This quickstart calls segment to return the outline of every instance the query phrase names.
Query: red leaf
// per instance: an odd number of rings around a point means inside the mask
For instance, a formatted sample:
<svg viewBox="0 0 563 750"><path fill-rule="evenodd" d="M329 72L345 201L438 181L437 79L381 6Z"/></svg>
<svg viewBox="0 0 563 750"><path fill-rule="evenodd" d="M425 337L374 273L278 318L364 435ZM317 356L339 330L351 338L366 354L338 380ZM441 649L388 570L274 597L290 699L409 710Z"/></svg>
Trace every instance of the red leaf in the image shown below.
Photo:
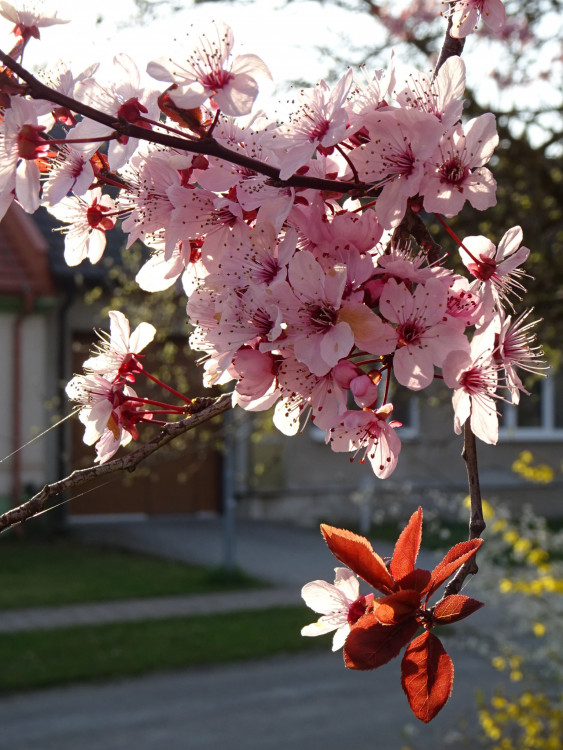
<svg viewBox="0 0 563 750"><path fill-rule="evenodd" d="M485 604L467 596L457 594L448 596L437 604L434 610L433 619L436 624L446 624L456 622L468 616L483 606Z"/></svg>
<svg viewBox="0 0 563 750"><path fill-rule="evenodd" d="M402 648L406 645L416 632L419 626L413 617L398 625L382 625L374 614L367 614L353 625L344 645L344 657L346 668L364 670L374 669L386 663L399 654Z"/></svg>
<svg viewBox="0 0 563 750"><path fill-rule="evenodd" d="M423 569L416 568L408 574L396 585L401 590L413 589L419 592L423 592L429 583L431 576L430 571Z"/></svg>
<svg viewBox="0 0 563 750"><path fill-rule="evenodd" d="M419 592L411 590L404 590L379 599L374 602L374 613L381 624L388 625L395 625L414 615L420 604L420 596Z"/></svg>
<svg viewBox="0 0 563 750"><path fill-rule="evenodd" d="M426 631L409 645L402 660L401 669L402 676L401 681L403 689L407 696L412 710L418 719L426 723L432 720L446 703L452 691L454 670L452 661L437 637Z"/></svg>
<svg viewBox="0 0 563 750"><path fill-rule="evenodd" d="M396 581L400 581L404 577L413 571L420 546L422 534L422 509L420 506L417 511L412 515L407 525L403 530L400 535L395 546L390 566L390 571Z"/></svg>
<svg viewBox="0 0 563 750"><path fill-rule="evenodd" d="M395 583L382 558L374 552L372 547L368 540L349 531L322 524L321 530L326 542L334 556L352 570L369 584L383 593L390 593L396 589Z"/></svg>
<svg viewBox="0 0 563 750"><path fill-rule="evenodd" d="M455 571L459 568L470 558L474 555L482 543L483 539L474 539L468 541L462 542L451 548L441 562L432 571L430 580L422 593L426 593L429 596L446 580L452 576Z"/></svg>

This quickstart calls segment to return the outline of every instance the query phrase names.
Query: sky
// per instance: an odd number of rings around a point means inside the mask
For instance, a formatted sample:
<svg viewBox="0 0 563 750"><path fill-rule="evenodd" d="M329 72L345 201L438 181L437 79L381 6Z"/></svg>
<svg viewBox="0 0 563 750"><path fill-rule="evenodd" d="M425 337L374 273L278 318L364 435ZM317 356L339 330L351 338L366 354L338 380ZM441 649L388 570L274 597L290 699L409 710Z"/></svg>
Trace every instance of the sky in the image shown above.
<svg viewBox="0 0 563 750"><path fill-rule="evenodd" d="M74 0L45 0L44 7L50 11L57 10L58 18L73 19L69 24L52 26L41 30L41 41L32 40L26 50L24 62L31 67L47 67L58 58L71 62L73 72L78 72L94 61L110 61L117 52L129 53L142 71L150 60L158 58L174 49L181 50L187 34L197 32L202 24L213 19L224 20L232 27L235 39L234 55L248 53L258 54L270 68L274 81L306 80L314 83L326 76L332 65L332 59L323 59L314 46L321 44L331 49L341 44L340 33L350 22L350 15L346 11L316 2L302 2L289 6L282 0L263 0L259 3L202 3L172 14L166 7L160 19L146 20L142 27L131 21L136 12L133 0L98 0L94 3L78 3ZM376 31L376 24L368 17L362 19L361 34L355 36L356 44L369 43ZM0 18L0 40L5 50L11 44L10 23Z"/></svg>
<svg viewBox="0 0 563 750"><path fill-rule="evenodd" d="M224 20L233 28L235 42L233 54L255 53L269 66L276 85L261 82L261 96L256 104L277 120L287 109L289 82L293 80L314 83L328 76L334 65L332 56L319 53L319 46L336 51L346 60L346 48L351 49L350 59L361 59L360 51L371 48L380 33L377 22L366 13L354 14L329 2L272 0L225 2L202 2L195 5L189 0L178 0L176 4L187 6L183 10L171 13L170 3L164 2L158 18L146 17L142 26L134 20L137 12L133 0L96 0L95 4L72 0L44 0L43 5L48 12L57 11L60 18L72 19L71 23L49 27L41 30L41 41L32 40L26 50L24 64L32 69L49 67L59 59L68 61L75 75L93 62L105 62L109 66L116 52L124 52L131 56L143 73L149 61L178 51L178 59L188 43L187 34L197 34L202 25L213 19ZM495 50L491 44L471 38L464 51L470 85L478 90L479 99L486 106L488 100L493 108L518 106L521 100L551 103L561 97L552 80L536 80L530 89L499 91L487 75L493 67ZM3 50L9 50L13 42L10 23L0 17L0 44ZM159 84L146 77L145 82L158 88ZM39 0L25 0L28 5L38 4ZM404 0L393 0L399 5ZM347 30L350 38L343 37ZM401 61L400 53L395 59Z"/></svg>

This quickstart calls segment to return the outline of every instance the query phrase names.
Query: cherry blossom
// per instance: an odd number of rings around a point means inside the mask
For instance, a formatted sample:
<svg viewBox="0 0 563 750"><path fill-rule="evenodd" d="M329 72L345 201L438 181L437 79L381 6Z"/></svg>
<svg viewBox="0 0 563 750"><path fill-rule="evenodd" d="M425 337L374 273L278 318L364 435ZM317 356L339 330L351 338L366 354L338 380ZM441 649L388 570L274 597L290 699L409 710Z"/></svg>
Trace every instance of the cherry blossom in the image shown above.
<svg viewBox="0 0 563 750"><path fill-rule="evenodd" d="M442 369L444 380L447 386L453 389L454 427L456 434L460 434L464 424L469 418L472 432L485 443L496 444L498 440L498 414L495 403L499 381L499 366L493 358L494 346L494 325L492 321L488 326L473 337L470 350L460 350L452 351L443 362Z"/></svg>
<svg viewBox="0 0 563 750"><path fill-rule="evenodd" d="M301 635L306 636L316 636L335 631L332 644L332 651L337 651L342 647L350 631L350 627L364 614L374 598L373 593L362 597L359 592L359 582L356 576L347 568L337 567L335 571L335 580L333 585L320 579L304 585L301 593L306 605L322 615L318 621L302 628Z"/></svg>
<svg viewBox="0 0 563 750"><path fill-rule="evenodd" d="M54 205L48 205L49 212L59 220L65 222L69 226L62 230L65 235L65 261L70 266L76 266L87 258L94 264L100 260L106 247L106 241L105 232L113 227L115 222L110 216L114 208L114 200L107 194L102 194L101 188L95 188L87 191L83 197L73 196L66 197Z"/></svg>
<svg viewBox="0 0 563 750"><path fill-rule="evenodd" d="M13 4L4 0L0 0L0 15L15 24L14 33L23 38L26 42L31 36L39 40L40 36L39 29L57 24L67 24L69 21L57 17L57 11L51 14L45 13L41 10L36 9L33 3L22 1Z"/></svg>
<svg viewBox="0 0 563 750"><path fill-rule="evenodd" d="M156 330L151 323L141 322L131 334L129 320L120 311L114 310L109 312L110 322L110 337L103 333L99 334L101 341L96 355L86 360L84 364L84 369L112 380L119 375L128 380L135 380L131 373L138 365L137 354L141 351L153 340Z"/></svg>
<svg viewBox="0 0 563 750"><path fill-rule="evenodd" d="M501 0L458 0L453 3L450 11L443 15L451 15L452 19L452 27L449 35L455 38L463 38L472 32L476 29L480 17L487 26L494 33L501 31L504 26L506 19L506 14L504 5Z"/></svg>
<svg viewBox="0 0 563 750"><path fill-rule="evenodd" d="M475 288L483 297L484 305L493 304L500 306L505 302L512 306L508 296L511 292L518 294L526 291L519 279L527 274L518 267L526 261L530 253L529 249L521 245L523 235L522 230L519 226L515 226L506 232L499 243L498 248L488 239L483 236L473 236L465 238L459 250L461 258L470 272L478 281Z"/></svg>
<svg viewBox="0 0 563 750"><path fill-rule="evenodd" d="M376 476L383 479L391 475L396 467L401 447L401 442L395 430L401 424L395 420L387 421L392 412L392 404L386 404L377 410L347 411L343 416L339 424L332 429L328 438L332 450L336 452L349 452L353 451L357 454L363 451L362 462L368 459Z"/></svg>
<svg viewBox="0 0 563 750"><path fill-rule="evenodd" d="M201 34L199 41L188 55L186 60L178 63L173 61L171 57L162 57L149 63L146 71L155 79L177 85L169 94L177 105L188 109L198 107L208 99L218 108L228 115L237 116L248 114L251 110L258 93L257 76L272 78L268 68L258 56L251 54L238 56L231 63L229 60L234 41L233 33L230 27L221 22L215 22L208 32Z"/></svg>
<svg viewBox="0 0 563 750"><path fill-rule="evenodd" d="M543 352L540 346L535 345L536 335L532 330L539 321L526 321L532 310L528 310L521 314L513 321L511 316L501 317L501 324L495 356L503 365L506 377L506 383L512 397L512 404L518 404L520 400L520 391L529 395L516 371L518 369L537 375L545 376L545 371L548 367L543 357Z"/></svg>
<svg viewBox="0 0 563 750"><path fill-rule="evenodd" d="M43 135L45 127L38 124L39 107L35 102L19 97L12 97L11 107L4 112L4 118L0 125L0 193L7 199L1 204L4 209L0 215L1 219L15 196L24 209L29 213L35 212L40 204L40 172L36 160L42 158L49 150L49 144Z"/></svg>
<svg viewBox="0 0 563 750"><path fill-rule="evenodd" d="M353 79L352 71L348 70L332 90L323 80L315 89L300 91L297 97L298 107L287 127L275 134L277 148L285 148L285 154L281 156L280 179L284 180L291 176L297 169L307 163L315 151L320 146L326 149L334 146L344 138L348 124L348 114L344 107Z"/></svg>
<svg viewBox="0 0 563 750"><path fill-rule="evenodd" d="M454 126L461 118L463 106L462 96L465 90L465 64L459 56L452 56L446 60L439 70L437 76L432 78L424 73L416 71L409 74L404 88L394 94L395 99L404 107L417 109L435 115L442 125L445 131Z"/></svg>
<svg viewBox="0 0 563 750"><path fill-rule="evenodd" d="M448 217L457 215L467 199L477 210L484 210L496 205L496 183L490 171L483 166L489 161L499 140L496 128L494 115L489 113L473 119L464 127L458 125L444 136L432 157L427 162L427 172L420 187L420 192L424 197L423 207L426 211L439 213Z"/></svg>
<svg viewBox="0 0 563 750"><path fill-rule="evenodd" d="M406 210L408 198L417 194L424 176L424 164L434 151L442 134L442 127L438 119L428 113L413 109L386 109L365 118L371 139L369 143L361 146L350 154L350 158L357 169L361 179L382 187L375 209L378 219L384 228L394 227L399 224Z"/></svg>

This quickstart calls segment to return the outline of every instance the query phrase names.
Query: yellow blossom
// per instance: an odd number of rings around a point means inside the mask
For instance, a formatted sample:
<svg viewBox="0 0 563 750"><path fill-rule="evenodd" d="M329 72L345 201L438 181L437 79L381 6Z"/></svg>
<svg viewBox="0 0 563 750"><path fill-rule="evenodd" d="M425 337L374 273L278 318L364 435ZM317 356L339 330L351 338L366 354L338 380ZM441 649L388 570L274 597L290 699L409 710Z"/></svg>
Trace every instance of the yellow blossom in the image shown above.
<svg viewBox="0 0 563 750"><path fill-rule="evenodd" d="M544 624L539 622L535 622L533 625L533 629L534 635L538 637L542 637L545 633L546 632L546 628Z"/></svg>

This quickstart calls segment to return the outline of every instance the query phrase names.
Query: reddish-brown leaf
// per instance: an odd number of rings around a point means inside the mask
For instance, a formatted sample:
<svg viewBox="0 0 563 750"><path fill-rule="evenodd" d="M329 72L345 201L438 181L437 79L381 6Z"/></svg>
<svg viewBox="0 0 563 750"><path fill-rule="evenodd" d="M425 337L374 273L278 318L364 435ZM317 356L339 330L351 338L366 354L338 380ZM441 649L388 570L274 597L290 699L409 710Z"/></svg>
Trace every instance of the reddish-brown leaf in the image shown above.
<svg viewBox="0 0 563 750"><path fill-rule="evenodd" d="M437 637L426 631L409 645L404 655L401 666L401 682L412 710L418 719L426 723L432 720L446 703L452 691L454 670L452 661Z"/></svg>
<svg viewBox="0 0 563 750"><path fill-rule="evenodd" d="M399 654L402 648L406 645L416 632L419 626L413 617L398 625L382 625L374 614L367 614L353 625L344 645L344 658L346 667L353 669L364 670L374 669L386 663Z"/></svg>
<svg viewBox="0 0 563 750"><path fill-rule="evenodd" d="M395 625L403 621L408 617L413 616L420 605L420 596L419 592L411 590L404 590L379 599L374 602L374 613L381 624L388 625Z"/></svg>
<svg viewBox="0 0 563 750"><path fill-rule="evenodd" d="M459 568L470 558L474 555L482 543L482 539L473 539L458 544L451 548L443 559L434 569L431 574L430 580L422 593L430 595Z"/></svg>
<svg viewBox="0 0 563 750"><path fill-rule="evenodd" d="M349 531L322 524L321 530L326 542L334 556L352 570L369 584L383 593L390 593L395 590L395 583L382 558L374 552L372 547L368 540Z"/></svg>
<svg viewBox="0 0 563 750"><path fill-rule="evenodd" d="M413 571L420 546L422 534L422 509L420 506L417 511L412 515L407 525L401 533L396 543L390 565L390 571L394 578L397 582Z"/></svg>
<svg viewBox="0 0 563 750"><path fill-rule="evenodd" d="M397 585L400 590L414 589L419 592L423 592L430 581L431 575L430 571L423 569L415 568L412 572L406 575Z"/></svg>
<svg viewBox="0 0 563 750"><path fill-rule="evenodd" d="M447 624L459 621L470 615L484 605L483 603L467 596L457 594L448 596L437 604L434 610L433 617L436 624Z"/></svg>

